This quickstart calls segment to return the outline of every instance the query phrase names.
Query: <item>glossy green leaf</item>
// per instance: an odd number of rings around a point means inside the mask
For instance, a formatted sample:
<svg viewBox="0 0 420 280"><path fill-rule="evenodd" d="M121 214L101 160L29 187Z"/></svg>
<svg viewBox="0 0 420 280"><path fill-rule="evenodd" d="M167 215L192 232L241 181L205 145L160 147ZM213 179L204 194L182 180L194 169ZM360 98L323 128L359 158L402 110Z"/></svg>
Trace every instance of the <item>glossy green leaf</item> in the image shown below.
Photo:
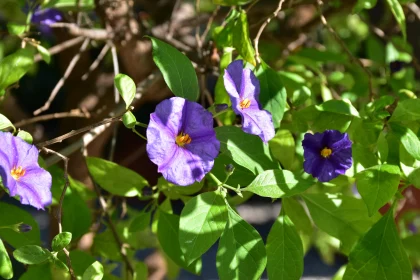
<svg viewBox="0 0 420 280"><path fill-rule="evenodd" d="M358 0L354 8L353 7L353 11L354 13L358 13L360 12L364 9L371 9L376 5L377 1L378 0Z"/></svg>
<svg viewBox="0 0 420 280"><path fill-rule="evenodd" d="M134 99L136 92L136 85L132 79L128 76L124 74L119 74L115 76L114 81L115 85L123 99L126 104L126 109L128 109Z"/></svg>
<svg viewBox="0 0 420 280"><path fill-rule="evenodd" d="M5 116L2 114L0 114L0 130L3 130L7 128L12 127L14 129L15 129L13 125L9 119Z"/></svg>
<svg viewBox="0 0 420 280"><path fill-rule="evenodd" d="M49 259L50 255L51 254L44 249L39 246L35 245L25 245L27 246L20 247L13 252L13 255L16 260L24 264L39 264Z"/></svg>
<svg viewBox="0 0 420 280"><path fill-rule="evenodd" d="M415 121L420 120L420 99L409 99L407 100L399 101L397 106L390 119L389 122L413 121Z"/></svg>
<svg viewBox="0 0 420 280"><path fill-rule="evenodd" d="M260 93L259 100L263 108L271 113L274 126L276 128L280 127L280 123L283 117L284 112L286 105L286 101L287 95L286 90L281 81L279 74L271 68L263 61L257 70L256 75L260 83Z"/></svg>
<svg viewBox="0 0 420 280"><path fill-rule="evenodd" d="M48 64L50 64L51 60L51 55L48 50L41 45L37 45L37 49L43 60Z"/></svg>
<svg viewBox="0 0 420 280"><path fill-rule="evenodd" d="M215 5L230 6L240 5L244 5L252 1L253 0L213 0L213 2Z"/></svg>
<svg viewBox="0 0 420 280"><path fill-rule="evenodd" d="M229 205L228 208L228 220L225 228L221 236L217 253L216 258L217 269L220 280L241 279L259 279L265 268L267 261L266 252L262 238L256 230L239 216Z"/></svg>
<svg viewBox="0 0 420 280"><path fill-rule="evenodd" d="M194 68L190 60L186 56L170 45L150 36L152 42L153 52L153 59L156 64L162 73L165 81L168 86L174 94L175 96L182 97L191 101L196 101L199 96L199 88L197 76Z"/></svg>
<svg viewBox="0 0 420 280"><path fill-rule="evenodd" d="M141 231L145 229L150 225L151 217L151 213L149 212L142 212L136 216L132 221L130 225L129 230L130 232L134 232Z"/></svg>
<svg viewBox="0 0 420 280"><path fill-rule="evenodd" d="M13 269L12 264L6 249L4 245L2 240L0 238L0 277L4 278L5 279L12 279L13 277Z"/></svg>
<svg viewBox="0 0 420 280"><path fill-rule="evenodd" d="M43 263L45 264L35 265L29 265L27 271L18 279L21 280L32 280L36 279L49 280L53 280L52 276L50 263Z"/></svg>
<svg viewBox="0 0 420 280"><path fill-rule="evenodd" d="M233 35L233 46L238 52L244 60L250 63L255 66L256 65L255 56L255 52L253 48L249 34L248 22L246 12L242 9L239 16L236 20L232 31Z"/></svg>
<svg viewBox="0 0 420 280"><path fill-rule="evenodd" d="M16 248L26 245L40 245L40 233L38 224L31 215L26 211L16 206L9 204L0 202L0 213L7 213L7 215L2 215L0 222L0 238L2 239L13 247ZM32 227L31 231L23 233L14 231L14 230L7 228L1 228L3 227L17 224L19 223L23 223L28 225Z"/></svg>
<svg viewBox="0 0 420 280"><path fill-rule="evenodd" d="M137 173L127 168L112 162L99 158L91 157L87 157L87 163L89 171L96 182L104 189L113 194L126 197L131 197L141 195L142 188L148 185L148 182L141 176Z"/></svg>
<svg viewBox="0 0 420 280"><path fill-rule="evenodd" d="M398 0L387 0L387 2L395 18L399 25L404 38L406 38L406 21L404 11L401 5Z"/></svg>
<svg viewBox="0 0 420 280"><path fill-rule="evenodd" d="M225 202L223 196L218 192L206 192L195 197L188 201L181 213L179 229L179 242L187 264L188 265L198 258L212 246L220 236L225 227L227 220L227 211Z"/></svg>
<svg viewBox="0 0 420 280"><path fill-rule="evenodd" d="M401 241L398 236L398 232L394 222L393 211L391 209L360 239L349 255L349 261L343 280L363 280L367 279L376 280L389 279L412 280L412 272L410 263Z"/></svg>
<svg viewBox="0 0 420 280"><path fill-rule="evenodd" d="M346 102L342 100L330 100L318 105L315 106L319 111L335 113L340 114L351 116L360 117L359 113L358 112L350 102Z"/></svg>
<svg viewBox="0 0 420 280"><path fill-rule="evenodd" d="M289 197L303 192L307 190L314 183L310 180L305 180L297 177L291 172L287 170L268 170L259 174L251 184L242 190L252 192L260 196L274 198Z"/></svg>
<svg viewBox="0 0 420 280"><path fill-rule="evenodd" d="M409 154L416 160L420 160L420 141L416 134L410 129L406 127L394 123L390 124L392 123L389 124L391 128L393 133L399 138L401 143Z"/></svg>
<svg viewBox="0 0 420 280"><path fill-rule="evenodd" d="M292 134L289 130L279 129L275 135L269 142L269 146L272 153L275 158L280 161L281 165L286 169L290 169L291 168L295 158L295 142L294 138Z"/></svg>
<svg viewBox="0 0 420 280"><path fill-rule="evenodd" d="M348 254L361 235L365 233L379 218L379 214L369 217L366 207L362 200L353 197L347 196L327 194L305 194L303 196L312 218L317 227L318 227L325 232L341 241L341 249L344 253Z"/></svg>
<svg viewBox="0 0 420 280"><path fill-rule="evenodd" d="M179 225L180 217L163 211L159 211L158 229L157 232L158 239L162 249L169 258L173 261L179 266L195 274L199 274L202 266L200 258L195 261L188 266L182 253L180 245L177 241L179 240Z"/></svg>
<svg viewBox="0 0 420 280"><path fill-rule="evenodd" d="M400 180L400 170L398 166L392 165L376 165L356 174L356 182L357 188L368 209L369 215L370 216L374 215L380 208L390 201L397 191Z"/></svg>
<svg viewBox="0 0 420 280"><path fill-rule="evenodd" d="M57 252L63 250L65 247L69 245L72 239L72 234L69 232L63 232L58 234L53 238L52 243L52 247L53 251Z"/></svg>
<svg viewBox="0 0 420 280"><path fill-rule="evenodd" d="M303 273L303 259L304 253L301 239L293 223L284 210L284 208L282 208L280 215L275 221L269 233L267 240L267 270L269 279L300 280Z"/></svg>
<svg viewBox="0 0 420 280"><path fill-rule="evenodd" d="M72 233L72 238L76 240L89 231L90 227L92 223L92 214L86 202L82 199L78 193L73 191L70 193L65 195L63 203L63 208L64 209L62 216L63 229L64 231Z"/></svg>
<svg viewBox="0 0 420 280"><path fill-rule="evenodd" d="M19 81L26 73L32 66L34 62L34 58L33 53L30 49L20 49L14 53L11 54L1 60L0 61L0 97L4 94L6 88L11 85Z"/></svg>
<svg viewBox="0 0 420 280"><path fill-rule="evenodd" d="M18 35L18 36L24 33L26 29L26 25L12 23L8 23L7 26L8 31L9 33L14 35Z"/></svg>
<svg viewBox="0 0 420 280"><path fill-rule="evenodd" d="M74 251L70 251L70 257L72 265L74 271L77 276L82 276L86 269L97 260L94 257L86 252L79 250L72 250Z"/></svg>
<svg viewBox="0 0 420 280"><path fill-rule="evenodd" d="M31 134L23 130L19 130L18 134L16 136L22 139L26 142L30 144L34 143L33 142L33 138Z"/></svg>
<svg viewBox="0 0 420 280"><path fill-rule="evenodd" d="M271 157L268 145L264 145L260 138L258 136L245 133L240 128L232 126L224 126L215 128L217 137L221 144L220 151L231 158L236 163L246 168L255 174L257 174L269 169L275 169L279 168L278 163L275 163Z"/></svg>
<svg viewBox="0 0 420 280"><path fill-rule="evenodd" d="M102 265L102 264L97 261L96 261L88 267L84 273L82 277L82 280L100 280L103 278L104 274L104 269Z"/></svg>

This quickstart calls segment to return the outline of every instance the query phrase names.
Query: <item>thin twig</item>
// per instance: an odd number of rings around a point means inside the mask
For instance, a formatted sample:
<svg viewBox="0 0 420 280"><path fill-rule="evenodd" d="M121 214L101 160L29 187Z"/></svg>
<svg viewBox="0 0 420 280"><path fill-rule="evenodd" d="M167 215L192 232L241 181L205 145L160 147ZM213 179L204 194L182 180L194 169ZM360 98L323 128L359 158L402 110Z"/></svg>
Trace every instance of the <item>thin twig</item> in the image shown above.
<svg viewBox="0 0 420 280"><path fill-rule="evenodd" d="M80 58L82 53L86 50L89 45L90 41L90 39L85 39L85 40L80 48L78 53L73 57L63 76L56 85L47 101L46 102L42 107L33 112L34 115L38 115L43 112L49 109L50 106L52 102L53 101L66 80L70 75Z"/></svg>
<svg viewBox="0 0 420 280"><path fill-rule="evenodd" d="M369 89L369 100L373 101L374 97L373 84L372 79L373 81L373 76L370 70L364 66L362 62L360 60L353 56L351 52L340 37L331 26L330 26L322 12L322 7L323 3L322 0L317 0L317 6L320 17L322 23L333 36L335 40L339 43L341 47L346 53L349 57L352 62L355 63L360 66L363 71L365 72L368 77Z"/></svg>
<svg viewBox="0 0 420 280"><path fill-rule="evenodd" d="M79 109L76 109L69 112L56 113L38 116L33 118L20 121L14 124L15 127L23 127L28 125L31 124L43 121L52 120L50 119L71 118L90 118L90 116L89 112L83 111Z"/></svg>
<svg viewBox="0 0 420 280"><path fill-rule="evenodd" d="M71 35L76 36L81 36L94 40L100 41L104 41L108 40L112 38L113 34L104 29L86 28L81 28L77 25L73 23L57 22L58 23L54 23L46 24L46 25L52 28L66 28Z"/></svg>
<svg viewBox="0 0 420 280"><path fill-rule="evenodd" d="M255 56L255 57L257 64L260 64L261 63L259 51L258 46L259 40L262 33L266 27L270 22L273 18L277 17L277 16L280 11L285 0L280 0L277 8L263 23L259 29L257 34L254 40Z"/></svg>
<svg viewBox="0 0 420 280"><path fill-rule="evenodd" d="M65 181L62 192L60 198L56 215L58 226L59 233L62 233L62 212L63 204L66 192L70 184L68 176L68 164L69 158L68 158L53 150L43 147L42 146L42 151L43 151L49 154L50 153L55 155L62 159L64 163L64 177ZM69 252L65 247L63 250L66 256L67 262L67 263L71 277L72 280L76 280L77 279L74 273L70 257Z"/></svg>
<svg viewBox="0 0 420 280"><path fill-rule="evenodd" d="M195 34L196 44L198 55L201 59L202 55L202 41L200 35L200 26L199 22L200 10L200 0L196 0L195 2L196 18L196 23Z"/></svg>
<svg viewBox="0 0 420 280"><path fill-rule="evenodd" d="M86 39L82 36L81 36L69 40L59 44L49 49L48 50L51 56L61 52L80 43L81 43ZM34 60L36 62L38 62L42 60L42 56L40 54L36 54Z"/></svg>
<svg viewBox="0 0 420 280"><path fill-rule="evenodd" d="M82 76L82 80L86 80L91 73L98 67L100 63L108 52L111 47L108 43L106 44L105 44L98 56L95 60L91 65L86 73Z"/></svg>
<svg viewBox="0 0 420 280"><path fill-rule="evenodd" d="M215 17L216 17L220 9L220 5L219 4L213 12L208 21L205 29L200 38L200 39L202 42L205 41L205 40L213 22Z"/></svg>
<svg viewBox="0 0 420 280"><path fill-rule="evenodd" d="M113 64L114 71L114 75L116 76L120 73L119 68L118 57L115 45L111 42L108 43L111 44L111 49ZM114 156L116 147L118 128L117 124L114 128L113 135L111 141L111 147L109 155L109 161L113 161ZM118 104L120 100L120 95L116 86L114 84L114 98L115 104Z"/></svg>
<svg viewBox="0 0 420 280"><path fill-rule="evenodd" d="M257 5L257 2L261 1L259 0L255 0L250 4L249 5L245 11L246 11L247 14L252 8L256 3Z"/></svg>
<svg viewBox="0 0 420 280"><path fill-rule="evenodd" d="M171 39L172 39L174 32L175 28L174 27L174 21L175 15L179 8L181 3L181 0L176 0L174 7L172 11L172 13L169 21L168 28L167 36L166 36L168 40Z"/></svg>

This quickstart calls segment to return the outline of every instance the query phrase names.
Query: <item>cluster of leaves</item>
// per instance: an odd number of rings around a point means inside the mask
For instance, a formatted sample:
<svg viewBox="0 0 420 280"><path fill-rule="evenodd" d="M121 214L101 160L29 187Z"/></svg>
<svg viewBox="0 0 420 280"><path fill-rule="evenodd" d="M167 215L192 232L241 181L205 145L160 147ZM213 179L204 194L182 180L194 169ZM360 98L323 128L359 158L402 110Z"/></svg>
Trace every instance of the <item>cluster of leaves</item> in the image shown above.
<svg viewBox="0 0 420 280"><path fill-rule="evenodd" d="M237 55L254 71L261 84L260 100L263 108L271 113L277 133L267 146L256 136L245 133L234 125L234 115L227 113L217 117L224 126L216 127L217 138L221 141L221 153L217 158L211 175L201 182L187 187L176 186L160 178L150 195L145 190L151 184L137 173L115 163L100 158L86 157L87 167L94 181L112 197L134 197L151 202L141 211L127 208L127 219L119 219L119 207L109 207L109 220L102 219L107 228L96 233L90 253L74 249L82 236L89 232L95 221L89 205L98 197L79 181L70 178L70 187L65 194L63 202L63 232L54 237L50 250L41 246L39 226L27 212L9 204L0 203L0 213L8 213L0 218L0 276L6 279L13 278L12 264L3 242L14 248L13 258L30 266L21 279L54 279L68 276L67 248L75 275L83 279L119 279L112 275L117 263L125 261L115 235L119 236L132 266L134 279L147 279L146 265L134 258L136 251L151 247L161 252L167 261L169 278L175 278L181 268L196 274L201 272L203 254L218 241L216 264L220 279L259 279L266 268L269 279L300 279L303 272L303 256L311 246L317 247L325 261L331 262L335 251L348 256L349 262L333 279L412 279L412 266L420 263L420 236L408 230L408 225L418 222L414 211L406 215L398 227L394 221L394 211L407 187L420 188L420 101L414 93L420 89L414 78L414 70L410 65L413 56L412 49L406 41L405 15L401 5L408 1L387 0L390 10L402 30L402 37L393 37L384 44L372 33L358 15L353 14L336 22L337 31L346 30L352 34L342 40L353 53L359 53L362 41L366 46L367 57L372 63L370 70L373 74L372 79L341 50L341 46L327 30L322 30L326 49L304 48L284 59L263 53L261 64L257 62L249 34L247 13L239 8L232 9L222 26L215 26L212 36L222 54L220 61L220 74ZM303 151L301 143L305 132L323 132L326 128L348 133L353 143L354 166L345 174L327 183L319 183L303 171ZM175 48L155 38L149 38L152 42L154 60L174 95L194 101L198 100L200 92L196 73L189 59ZM259 233L236 212L235 207L254 195L281 200L283 208L274 222L265 245ZM7 88L17 82L33 66L33 53L29 47L11 54L0 61L0 94L4 95ZM135 84L127 75L117 75L115 83L129 110L122 119L126 127L135 131L137 121L129 109L135 94ZM55 165L48 169L53 177L53 206L58 205L64 184L63 170ZM220 75L215 88L215 104L230 103ZM52 0L44 2L43 7L66 9L74 7L74 1ZM377 1L359 0L354 8L355 13L374 7ZM251 2L242 0L213 0L218 5L243 5ZM172 200L181 200L185 205L180 215L175 214L171 205ZM20 223L31 225L32 231L24 233L9 228ZM398 60L408 64L398 72L392 72L389 65ZM5 116L0 115L0 130L14 127ZM93 1L79 1L85 9L92 9ZM392 207L382 216L378 211L389 202ZM36 47L47 62L50 57L45 49ZM31 143L31 136L21 130L18 135ZM232 163L235 171L226 173L225 166ZM261 48L271 49L270 42L261 42ZM268 65L281 65L280 72L273 68ZM225 186L239 186L230 192ZM355 196L354 184L360 197ZM374 95L369 84L373 83Z"/></svg>

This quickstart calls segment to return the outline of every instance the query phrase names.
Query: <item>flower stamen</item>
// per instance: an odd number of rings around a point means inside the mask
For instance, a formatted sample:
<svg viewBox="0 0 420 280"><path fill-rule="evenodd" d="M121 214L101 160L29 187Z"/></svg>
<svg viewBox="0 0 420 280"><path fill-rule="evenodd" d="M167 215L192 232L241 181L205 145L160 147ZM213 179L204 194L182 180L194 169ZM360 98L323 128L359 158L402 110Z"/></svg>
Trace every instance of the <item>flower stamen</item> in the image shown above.
<svg viewBox="0 0 420 280"><path fill-rule="evenodd" d="M19 180L21 177L25 175L26 171L27 170L23 169L20 165L19 167L13 167L10 173L11 173L11 175L15 180Z"/></svg>
<svg viewBox="0 0 420 280"><path fill-rule="evenodd" d="M327 158L332 154L332 150L326 147L322 149L320 153L322 157Z"/></svg>
<svg viewBox="0 0 420 280"><path fill-rule="evenodd" d="M241 104L239 104L241 109L245 109L250 107L251 103L251 101L247 98L246 98L239 103Z"/></svg>
<svg viewBox="0 0 420 280"><path fill-rule="evenodd" d="M181 132L176 138L176 142L178 146L182 147L186 144L190 144L192 140L192 139L188 134Z"/></svg>

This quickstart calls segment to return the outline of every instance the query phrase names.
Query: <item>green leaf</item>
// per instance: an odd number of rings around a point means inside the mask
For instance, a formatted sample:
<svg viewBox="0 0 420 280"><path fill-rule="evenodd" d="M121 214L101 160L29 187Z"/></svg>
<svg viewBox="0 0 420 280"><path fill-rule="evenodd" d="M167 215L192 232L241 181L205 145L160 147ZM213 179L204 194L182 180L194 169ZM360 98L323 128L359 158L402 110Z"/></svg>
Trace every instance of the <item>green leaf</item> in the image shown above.
<svg viewBox="0 0 420 280"><path fill-rule="evenodd" d="M234 162L246 168L255 174L257 174L269 169L275 169L279 168L278 163L275 163L271 157L268 145L264 145L260 138L258 136L245 133L240 128L232 126L224 126L215 128L217 137L221 144L220 150L222 154L229 156Z"/></svg>
<svg viewBox="0 0 420 280"><path fill-rule="evenodd" d="M355 175L357 188L368 209L369 216L373 215L393 197L398 190L398 186L400 181L400 170L398 166L392 165L376 165L365 170Z"/></svg>
<svg viewBox="0 0 420 280"><path fill-rule="evenodd" d="M275 135L269 142L269 146L272 153L275 158L280 161L281 165L286 169L291 169L293 163L295 158L295 141L292 134L289 130L279 129Z"/></svg>
<svg viewBox="0 0 420 280"><path fill-rule="evenodd" d="M43 60L48 64L50 64L51 59L51 55L48 50L41 45L37 45L37 49Z"/></svg>
<svg viewBox="0 0 420 280"><path fill-rule="evenodd" d="M36 279L49 280L53 280L51 270L50 263L43 263L45 264L37 265L29 265L27 271L18 279L21 280L32 280Z"/></svg>
<svg viewBox="0 0 420 280"><path fill-rule="evenodd" d="M94 257L86 252L79 250L72 250L74 251L70 251L70 257L72 265L74 271L77 276L82 276L84 272L90 265L96 261L95 257Z"/></svg>
<svg viewBox="0 0 420 280"><path fill-rule="evenodd" d="M134 280L147 280L148 278L148 268L146 264L142 262L137 261L135 262L134 273Z"/></svg>
<svg viewBox="0 0 420 280"><path fill-rule="evenodd" d="M65 209L62 216L63 230L72 233L72 238L75 240L79 238L83 235L88 232L92 223L92 214L86 202L82 199L78 193L73 191L70 193L65 195L63 203L63 209Z"/></svg>
<svg viewBox="0 0 420 280"><path fill-rule="evenodd" d="M408 99L399 102L389 121L390 122L412 121L416 121L420 120L420 99Z"/></svg>
<svg viewBox="0 0 420 280"><path fill-rule="evenodd" d="M399 25L403 35L404 39L406 39L406 21L404 12L402 7L398 0L387 0L387 2L395 18Z"/></svg>
<svg viewBox="0 0 420 280"><path fill-rule="evenodd" d="M401 143L409 154L414 158L417 160L420 160L420 141L417 136L412 130L408 128L394 123L390 123L389 125L396 136L400 139Z"/></svg>
<svg viewBox="0 0 420 280"><path fill-rule="evenodd" d="M2 240L0 238L0 277L4 278L5 279L9 279L13 278L13 269L12 264L10 260L9 256L5 247Z"/></svg>
<svg viewBox="0 0 420 280"><path fill-rule="evenodd" d="M303 273L303 261L304 253L301 239L293 223L282 207L282 210L279 216L275 221L271 229L267 239L267 270L269 279L300 280Z"/></svg>
<svg viewBox="0 0 420 280"><path fill-rule="evenodd" d="M124 126L130 129L134 128L136 126L136 122L137 122L136 118L132 112L130 111L129 111L124 114L122 119Z"/></svg>
<svg viewBox="0 0 420 280"><path fill-rule="evenodd" d="M7 213L7 215L2 215L0 222L0 238L15 248L26 245L40 245L40 233L38 224L30 214L24 210L16 206L10 204L4 203L0 203L0 213ZM8 228L1 228L3 227L12 225L22 223L32 226L32 230L28 232L24 233L17 232Z"/></svg>
<svg viewBox="0 0 420 280"><path fill-rule="evenodd" d="M86 11L93 10L95 7L94 0L44 0L41 6L43 8L52 8L64 10L72 10L76 11L79 9Z"/></svg>
<svg viewBox="0 0 420 280"><path fill-rule="evenodd" d="M124 74L119 74L115 76L114 81L115 85L123 99L126 104L126 109L128 109L134 99L136 92L136 85L132 79L128 76Z"/></svg>
<svg viewBox="0 0 420 280"><path fill-rule="evenodd" d="M225 227L227 220L227 211L225 202L223 196L218 192L205 192L193 198L187 202L181 213L179 229L179 242L187 264L188 265L198 258L210 248L220 236Z"/></svg>
<svg viewBox="0 0 420 280"><path fill-rule="evenodd" d="M67 246L69 245L72 239L72 234L69 232L63 232L58 234L53 238L52 243L52 248L54 252L57 252L62 250Z"/></svg>
<svg viewBox="0 0 420 280"><path fill-rule="evenodd" d="M176 215L171 214L164 211L159 211L158 229L157 232L158 239L162 249L169 258L173 261L179 266L195 274L199 274L201 267L201 258L198 259L188 266L182 253L181 248L179 242L173 242L179 240L179 225L180 217Z"/></svg>
<svg viewBox="0 0 420 280"><path fill-rule="evenodd" d="M377 1L378 0L358 0L354 8L353 9L353 13L359 13L364 9L371 9L376 5Z"/></svg>
<svg viewBox="0 0 420 280"><path fill-rule="evenodd" d="M348 102L341 100L329 100L319 105L315 106L317 110L325 112L329 112L334 113L350 116L360 117L359 113L358 112L348 100Z"/></svg>
<svg viewBox="0 0 420 280"><path fill-rule="evenodd" d="M189 59L175 48L153 37L148 37L152 40L153 55L153 59L156 64L162 73L165 81L168 86L174 94L175 96L182 97L191 101L195 101L198 100L199 94L199 88L197 76L194 67Z"/></svg>
<svg viewBox="0 0 420 280"><path fill-rule="evenodd" d="M369 218L366 207L362 201L354 197L328 194L305 194L303 196L312 218L318 228L341 241L341 248L344 253L348 254L353 246L361 235L367 231L378 219L379 214Z"/></svg>
<svg viewBox="0 0 420 280"><path fill-rule="evenodd" d="M151 213L149 212L142 212L134 218L131 223L129 229L130 232L134 232L141 231L147 228L150 224L151 217Z"/></svg>
<svg viewBox="0 0 420 280"><path fill-rule="evenodd" d="M402 243L406 251L410 257L417 258L417 259L420 258L420 234L415 234L417 235L412 235L402 239Z"/></svg>
<svg viewBox="0 0 420 280"><path fill-rule="evenodd" d="M100 280L103 278L104 274L104 270L102 264L97 261L96 261L88 267L84 273L82 277L82 280Z"/></svg>
<svg viewBox="0 0 420 280"><path fill-rule="evenodd" d="M261 237L257 231L240 217L229 205L228 208L228 221L219 241L219 245L216 257L217 267L218 274L221 280L240 279L260 279L267 263L266 251Z"/></svg>
<svg viewBox="0 0 420 280"><path fill-rule="evenodd" d="M89 171L94 179L102 188L111 193L115 195L127 197L140 196L142 188L148 185L148 182L141 176L137 173L129 169L112 162L99 158L91 157L87 157L87 163Z"/></svg>
<svg viewBox="0 0 420 280"><path fill-rule="evenodd" d="M244 5L252 1L253 0L213 0L213 3L216 5L229 6Z"/></svg>
<svg viewBox="0 0 420 280"><path fill-rule="evenodd" d="M31 134L23 130L19 130L18 135L17 133L17 137L21 138L22 139L26 142L30 144L34 143L33 142L33 138Z"/></svg>
<svg viewBox="0 0 420 280"><path fill-rule="evenodd" d="M15 130L15 128L11 122L7 117L2 114L0 114L0 130L5 130L3 129L11 127Z"/></svg>
<svg viewBox="0 0 420 280"><path fill-rule="evenodd" d="M50 253L45 249L44 249L39 246L35 245L27 245L17 249L13 252L14 258L18 261L24 264L39 264L49 259L50 255Z"/></svg>
<svg viewBox="0 0 420 280"><path fill-rule="evenodd" d="M32 66L34 62L34 58L33 53L30 49L20 49L14 53L0 60L0 97L4 94L6 88L20 80Z"/></svg>
<svg viewBox="0 0 420 280"><path fill-rule="evenodd" d="M233 32L233 46L238 52L244 60L250 63L255 66L256 65L255 56L255 52L252 45L249 35L249 31L247 17L245 10L241 10L239 16L236 20L234 24L232 32Z"/></svg>
<svg viewBox="0 0 420 280"><path fill-rule="evenodd" d="M280 127L280 123L283 117L284 112L286 105L286 101L287 95L286 90L281 81L279 74L271 68L262 60L261 64L256 73L256 75L260 83L260 94L259 98L263 108L271 113L274 126L276 128Z"/></svg>
<svg viewBox="0 0 420 280"><path fill-rule="evenodd" d="M249 191L254 193L260 196L274 198L289 197L303 192L307 190L314 183L310 180L305 180L298 178L291 172L287 170L268 170L259 174L251 184L241 191Z"/></svg>
<svg viewBox="0 0 420 280"><path fill-rule="evenodd" d="M7 26L8 32L11 34L16 35L20 35L24 33L26 29L26 25L16 24L12 23L8 23Z"/></svg>
<svg viewBox="0 0 420 280"><path fill-rule="evenodd" d="M349 255L349 261L343 280L363 280L367 279L374 280L391 279L408 280L412 280L412 272L410 263L401 241L398 236L398 232L394 222L393 211L391 209L361 238Z"/></svg>

